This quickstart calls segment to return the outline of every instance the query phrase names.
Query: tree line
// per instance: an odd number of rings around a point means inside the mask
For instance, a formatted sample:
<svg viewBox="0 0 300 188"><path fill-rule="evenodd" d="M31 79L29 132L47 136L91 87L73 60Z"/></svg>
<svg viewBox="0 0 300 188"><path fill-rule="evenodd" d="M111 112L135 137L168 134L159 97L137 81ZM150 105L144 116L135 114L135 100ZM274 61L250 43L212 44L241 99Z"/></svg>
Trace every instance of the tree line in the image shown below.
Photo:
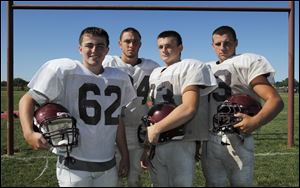
<svg viewBox="0 0 300 188"><path fill-rule="evenodd" d="M29 82L25 80L24 80L21 78L15 78L13 81L13 85L15 90L28 90L27 85ZM6 90L7 82L8 81L1 81L1 91L4 87Z"/></svg>

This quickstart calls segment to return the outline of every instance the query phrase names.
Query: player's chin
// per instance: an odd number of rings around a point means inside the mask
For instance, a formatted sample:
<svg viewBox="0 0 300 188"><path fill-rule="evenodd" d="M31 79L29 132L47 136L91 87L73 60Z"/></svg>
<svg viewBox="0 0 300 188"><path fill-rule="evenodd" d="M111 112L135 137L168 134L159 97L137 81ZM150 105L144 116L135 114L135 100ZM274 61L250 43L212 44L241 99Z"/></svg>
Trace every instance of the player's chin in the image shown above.
<svg viewBox="0 0 300 188"><path fill-rule="evenodd" d="M90 60L89 58L88 64L92 66L97 66L103 63L101 62L103 61L98 60L100 59L91 58Z"/></svg>
<svg viewBox="0 0 300 188"><path fill-rule="evenodd" d="M223 60L222 61L222 62L229 58L231 56L224 54L223 54L219 56L219 59Z"/></svg>
<svg viewBox="0 0 300 188"><path fill-rule="evenodd" d="M161 58L163 61L168 61L169 57L169 56L162 55Z"/></svg>

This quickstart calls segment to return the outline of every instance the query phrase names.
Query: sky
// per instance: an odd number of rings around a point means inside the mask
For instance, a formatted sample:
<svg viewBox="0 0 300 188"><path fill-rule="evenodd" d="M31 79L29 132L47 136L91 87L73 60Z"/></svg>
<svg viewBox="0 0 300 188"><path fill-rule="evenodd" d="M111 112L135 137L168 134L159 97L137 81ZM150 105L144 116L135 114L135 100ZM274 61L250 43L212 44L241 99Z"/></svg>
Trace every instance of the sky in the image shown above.
<svg viewBox="0 0 300 188"><path fill-rule="evenodd" d="M14 13L14 78L21 78L29 82L40 66L49 60L57 58L68 58L82 60L78 50L78 39L81 31L88 26L95 26L103 28L110 34L110 55L120 55L121 52L118 43L120 32L127 27L135 27L142 34L142 46L139 53L140 57L152 59L162 65L164 64L160 59L156 42L156 38L159 33L166 30L175 30L181 34L184 48L182 54L182 59L193 58L204 62L216 60L216 56L211 46L211 35L214 29L222 25L229 25L235 29L239 43L237 50L237 54L249 52L262 55L267 58L276 71L275 81L282 81L288 77L288 12L233 12L211 11L161 11L139 10L24 10L16 9ZM288 1L164 1L58 1L54 2L48 1L15 1L15 4L72 5L126 5L179 6L211 6L256 7L288 7ZM7 80L7 2L1 0L1 81ZM299 81L299 1L295 5L295 79Z"/></svg>

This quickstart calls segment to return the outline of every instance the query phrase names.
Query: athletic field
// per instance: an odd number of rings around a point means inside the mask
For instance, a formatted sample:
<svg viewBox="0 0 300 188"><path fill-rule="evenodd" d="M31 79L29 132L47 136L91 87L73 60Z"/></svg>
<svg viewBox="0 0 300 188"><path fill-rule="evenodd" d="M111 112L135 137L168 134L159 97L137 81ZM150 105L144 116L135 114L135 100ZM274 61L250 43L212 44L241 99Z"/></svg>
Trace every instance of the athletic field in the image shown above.
<svg viewBox="0 0 300 188"><path fill-rule="evenodd" d="M254 133L256 146L255 151L255 160L254 187L299 187L299 99L299 93L295 94L295 114L294 140L295 146L291 148L287 148L287 93L280 94L285 102L285 108L273 121ZM6 149L7 140L6 129L7 121L1 118L1 187L57 187L55 167L56 161L56 156L46 151L33 151L25 142L22 135L19 120L17 119L14 120L14 147L15 153L11 156L6 155L7 147ZM201 171L201 165L197 164L194 186L201 187L205 186L203 175ZM151 185L147 171L144 171L141 181L141 187L149 187ZM1 91L1 111L6 111L7 105L6 91ZM14 91L14 110L18 110L18 101L24 92L18 91Z"/></svg>

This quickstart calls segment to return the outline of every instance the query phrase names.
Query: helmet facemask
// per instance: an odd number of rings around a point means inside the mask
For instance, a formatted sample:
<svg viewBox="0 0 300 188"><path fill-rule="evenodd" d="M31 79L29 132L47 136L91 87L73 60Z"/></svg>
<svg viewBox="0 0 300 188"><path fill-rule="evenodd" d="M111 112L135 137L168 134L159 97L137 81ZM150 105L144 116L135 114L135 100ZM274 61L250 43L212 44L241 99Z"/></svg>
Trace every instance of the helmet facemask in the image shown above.
<svg viewBox="0 0 300 188"><path fill-rule="evenodd" d="M60 154L67 153L68 157L73 147L78 146L78 141L79 131L76 127L76 121L69 113L65 108L57 104L51 103L43 106L35 112L34 124L38 127L39 131L43 134L44 137L52 147L52 152L57 154L60 153Z"/></svg>
<svg viewBox="0 0 300 188"><path fill-rule="evenodd" d="M221 104L219 105L217 109L217 113L213 116L213 127L212 131L215 132L234 133L238 133L239 135L239 129L232 127L236 124L242 121L242 118L236 117L235 118L234 114L239 113L248 114L246 115L252 116L256 115L260 110L262 108L260 103L250 96L249 95L241 94L236 94L238 95L233 95L231 96Z"/></svg>
<svg viewBox="0 0 300 188"><path fill-rule="evenodd" d="M224 103L218 106L217 112L213 117L213 132L218 132L220 131L228 133L239 133L239 130L233 127L233 126L241 121L241 119L234 116L235 113L242 112L242 114L244 110L242 109L245 108L241 105L235 104L231 104L230 102L226 101Z"/></svg>
<svg viewBox="0 0 300 188"><path fill-rule="evenodd" d="M75 122L76 121L72 118L63 118L59 119L55 119L51 121L47 122L45 122L43 126L40 128L46 130L43 134L43 135L53 147L58 147L63 150L65 148L62 146L76 146L78 143L78 129L74 126Z"/></svg>

